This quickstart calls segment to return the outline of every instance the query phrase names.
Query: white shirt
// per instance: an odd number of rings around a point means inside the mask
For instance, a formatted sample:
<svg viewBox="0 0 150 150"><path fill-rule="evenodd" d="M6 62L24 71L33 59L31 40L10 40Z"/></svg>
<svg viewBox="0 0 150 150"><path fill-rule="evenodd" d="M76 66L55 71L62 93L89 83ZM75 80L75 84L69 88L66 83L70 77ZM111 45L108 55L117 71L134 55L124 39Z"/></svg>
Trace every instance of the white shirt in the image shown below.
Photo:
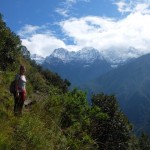
<svg viewBox="0 0 150 150"><path fill-rule="evenodd" d="M16 80L18 84L18 90L20 91L25 90L26 80L26 79L25 75L21 75L17 74L15 80L16 78Z"/></svg>

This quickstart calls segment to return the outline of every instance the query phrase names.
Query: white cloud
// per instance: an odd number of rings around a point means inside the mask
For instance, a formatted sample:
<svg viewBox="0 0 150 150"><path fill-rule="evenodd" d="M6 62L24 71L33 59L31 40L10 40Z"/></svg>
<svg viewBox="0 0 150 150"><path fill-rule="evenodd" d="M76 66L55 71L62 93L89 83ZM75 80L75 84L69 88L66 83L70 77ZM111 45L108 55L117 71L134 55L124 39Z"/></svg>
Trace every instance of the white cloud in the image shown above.
<svg viewBox="0 0 150 150"><path fill-rule="evenodd" d="M78 1L76 0L67 0L64 2L68 5L72 5L76 3Z"/></svg>
<svg viewBox="0 0 150 150"><path fill-rule="evenodd" d="M68 10L63 8L57 8L55 11L59 14L65 17L66 17L70 16L68 14Z"/></svg>
<svg viewBox="0 0 150 150"><path fill-rule="evenodd" d="M144 13L150 13L149 9L150 5L150 0L121 0L116 2L113 4L117 5L118 9L119 12L124 13L133 13L137 12Z"/></svg>
<svg viewBox="0 0 150 150"><path fill-rule="evenodd" d="M56 12L60 15L64 17L69 17L70 15L70 11L71 11L73 6L77 3L82 2L89 2L92 0L65 0L65 1L60 3L61 6L57 8L56 8L55 12Z"/></svg>
<svg viewBox="0 0 150 150"><path fill-rule="evenodd" d="M52 34L52 32L48 29L47 25L37 26L35 26L27 24L21 28L18 32L18 35L22 37L23 38L29 37L30 36L34 34L42 33L43 35L43 33L46 34Z"/></svg>
<svg viewBox="0 0 150 150"><path fill-rule="evenodd" d="M60 40L52 36L41 34L33 34L32 36L25 39L22 39L22 44L26 46L31 53L32 54L37 54L42 56L45 57L49 55L53 52L54 49L59 48L61 47L66 48L66 47L63 41Z"/></svg>
<svg viewBox="0 0 150 150"><path fill-rule="evenodd" d="M111 57L113 56L109 53L113 53L114 58L112 59L119 58L117 59L124 57L124 59L128 58L128 57L141 55L150 52L150 32L149 28L150 24L150 15L148 14L144 14L138 12L129 14L126 18L120 20L91 16L80 18L74 18L61 22L60 24L62 28L64 33L68 36L73 38L76 44L77 45L83 48L84 47L93 47L100 50L100 51L104 53L105 56ZM131 47L133 47L136 49L132 49L132 53L131 51Z"/></svg>
<svg viewBox="0 0 150 150"><path fill-rule="evenodd" d="M26 25L19 31L18 32L19 35L21 36L25 36L29 34L33 34L36 33L36 32L39 28L39 26L35 26L29 25L28 24Z"/></svg>
<svg viewBox="0 0 150 150"><path fill-rule="evenodd" d="M122 13L129 12L133 11L132 10L130 7L130 4L128 4L124 1L120 1L113 4L116 4L118 7L118 11Z"/></svg>
<svg viewBox="0 0 150 150"><path fill-rule="evenodd" d="M130 57L136 57L150 52L150 17L149 4L150 0L144 0L144 3L140 0L133 4L133 0L130 0L130 4L124 0L114 3L118 6L118 10L123 13L128 12L128 13L125 17L121 19L107 18L95 16L88 16L80 18L73 18L67 19L59 23L63 33L60 33L61 35L64 34L66 38L71 38L76 45L68 45L62 40L58 38L45 26L37 26L27 25L19 32L22 38L23 37L22 41L25 46L29 49L32 54L35 53L44 56L50 55L53 50L60 47L75 51L79 50L85 47L93 47L101 51L104 55L110 59L122 59L124 60ZM79 0L68 0L67 2L71 4L75 3Z"/></svg>
<svg viewBox="0 0 150 150"><path fill-rule="evenodd" d="M32 55L33 54L38 54L44 57L50 55L53 51L54 49L59 48L61 47L66 48L66 47L65 43L61 40L55 37L50 30L47 29L46 26L42 26L40 27L38 26L26 25L17 33L21 36L22 40L22 44L25 45Z"/></svg>

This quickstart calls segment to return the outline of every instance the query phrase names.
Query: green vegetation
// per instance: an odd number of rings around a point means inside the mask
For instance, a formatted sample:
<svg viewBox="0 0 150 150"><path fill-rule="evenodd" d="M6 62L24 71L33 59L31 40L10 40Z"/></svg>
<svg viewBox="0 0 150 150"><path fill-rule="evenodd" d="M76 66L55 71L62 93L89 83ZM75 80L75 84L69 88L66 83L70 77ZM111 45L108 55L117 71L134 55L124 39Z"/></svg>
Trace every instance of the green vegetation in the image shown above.
<svg viewBox="0 0 150 150"><path fill-rule="evenodd" d="M0 150L105 150L109 149L114 150L118 149L122 150L145 149L149 149L150 145L149 138L144 134L138 139L132 132L132 127L128 120L120 110L115 97L102 94L94 95L92 99L92 105L88 104L85 93L77 89L73 89L72 91L67 91L70 84L68 80L62 80L60 76L49 71L43 69L30 60L29 53L25 47L21 45L20 39L13 33L10 30L3 21L0 15L0 90L1 91L0 98ZM24 108L23 117L15 117L13 114L13 97L9 92L9 86L15 75L18 71L19 64L24 64L27 69L27 77L28 81L27 86L28 99L36 102L34 105Z"/></svg>
<svg viewBox="0 0 150 150"><path fill-rule="evenodd" d="M113 70L100 77L90 85L88 87L94 92L98 93L102 91L105 93L110 94L115 94L123 111L128 117L129 120L133 123L135 127L134 129L137 134L141 133L143 129L150 137L150 91L149 93L150 85L150 69L147 68L150 68L150 54L146 54L136 59Z"/></svg>

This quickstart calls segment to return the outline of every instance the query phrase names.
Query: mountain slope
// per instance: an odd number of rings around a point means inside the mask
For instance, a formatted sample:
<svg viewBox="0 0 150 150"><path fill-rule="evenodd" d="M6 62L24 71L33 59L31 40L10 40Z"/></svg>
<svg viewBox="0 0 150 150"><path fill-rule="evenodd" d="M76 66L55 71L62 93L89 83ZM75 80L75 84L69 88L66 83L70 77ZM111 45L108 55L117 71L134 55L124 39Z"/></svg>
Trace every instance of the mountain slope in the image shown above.
<svg viewBox="0 0 150 150"><path fill-rule="evenodd" d="M111 69L111 65L104 59L96 49L90 48L86 48L76 52L70 52L64 49L59 49L55 50L49 57L48 56L42 65L43 67L51 70L59 74L64 78L66 78L71 81L72 85L75 86L79 86L84 83L89 81L95 78Z"/></svg>
<svg viewBox="0 0 150 150"><path fill-rule="evenodd" d="M39 55L35 54L34 54L30 56L32 60L35 60L37 64L42 64L44 62L45 58Z"/></svg>
<svg viewBox="0 0 150 150"><path fill-rule="evenodd" d="M135 140L137 140L131 132L131 126L128 120L120 110L114 97L102 94L92 97L93 105L89 106L86 99L86 94L79 90L75 89L71 91L68 91L68 84L67 80L62 80L58 75L46 70L44 70L33 61L30 60L29 52L25 47L22 51L22 45L16 37L14 33L10 32L10 30L3 21L0 13L0 32L3 36L1 38L2 42L0 42L0 57L6 56L0 60L0 90L1 91L0 98L0 150L25 150L29 149L36 150L82 150L97 150L101 148L104 149L118 149L125 150L135 146ZM30 101L35 100L36 102L31 104L23 109L23 115L19 117L13 115L13 96L9 92L9 86L18 71L20 64L24 64L26 68L27 84L27 97Z"/></svg>
<svg viewBox="0 0 150 150"><path fill-rule="evenodd" d="M102 92L110 94L114 94L116 95L123 110L127 115L132 122L139 128L140 127L144 127L150 134L150 130L148 129L146 124L149 123L150 119L149 115L150 113L150 91L149 93L150 87L150 54L147 54L123 66L121 66L116 69L111 71L100 77L96 80L92 86L94 91L98 92Z"/></svg>

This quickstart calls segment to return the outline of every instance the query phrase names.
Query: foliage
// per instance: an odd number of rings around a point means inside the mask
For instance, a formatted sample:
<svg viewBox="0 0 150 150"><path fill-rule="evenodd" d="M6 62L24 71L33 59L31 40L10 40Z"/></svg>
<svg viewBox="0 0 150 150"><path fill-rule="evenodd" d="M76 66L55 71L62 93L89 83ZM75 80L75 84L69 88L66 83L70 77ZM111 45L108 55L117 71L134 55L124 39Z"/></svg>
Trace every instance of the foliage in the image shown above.
<svg viewBox="0 0 150 150"><path fill-rule="evenodd" d="M132 128L127 119L124 115L119 109L117 102L114 96L110 96L106 95L102 94L94 95L92 99L92 106L94 107L98 107L100 108L102 112L107 114L107 119L103 120L103 121L100 119L96 117L93 117L92 120L92 135L93 137L97 142L99 146L99 148L103 149L107 149L111 147L112 150L120 149L124 150L128 149L129 145L128 145Z"/></svg>
<svg viewBox="0 0 150 150"><path fill-rule="evenodd" d="M24 58L28 60L32 60L30 58L30 53L26 47L25 46L21 46L21 52Z"/></svg>
<svg viewBox="0 0 150 150"><path fill-rule="evenodd" d="M68 87L70 86L70 83L67 79L63 80L61 78L58 74L54 73L50 72L52 71L42 69L41 67L39 70L40 72L43 76L47 82L47 84L51 85L51 84L58 87L58 88L62 89L62 92L65 93L68 91Z"/></svg>
<svg viewBox="0 0 150 150"><path fill-rule="evenodd" d="M150 140L148 136L144 133L142 133L139 139L139 144L140 150L150 150Z"/></svg>
<svg viewBox="0 0 150 150"><path fill-rule="evenodd" d="M89 130L90 128L90 117L89 119L90 108L87 102L85 93L76 89L74 89L74 90L66 94L64 98L63 97L64 105L61 122L61 127L63 130L67 138L68 144L68 149L72 150L72 149L76 150L81 149L96 149L96 145L95 141L91 138Z"/></svg>
<svg viewBox="0 0 150 150"><path fill-rule="evenodd" d="M14 128L13 140L14 139L15 139L13 145L12 144L12 149L19 149L23 150L31 149L36 150L45 149L45 150L49 148L49 142L48 140L50 135L48 135L48 129L46 129L43 122L42 123L38 117L39 116L32 115L32 117L30 116L25 116L25 117L20 119L20 121ZM44 138L47 137L46 139ZM43 140L44 139L46 140Z"/></svg>
<svg viewBox="0 0 150 150"><path fill-rule="evenodd" d="M4 21L2 20L2 16L0 13L0 68L3 70L9 69L11 66L11 69L14 69L19 61L19 57L21 44L19 37L12 32L6 25Z"/></svg>
<svg viewBox="0 0 150 150"><path fill-rule="evenodd" d="M47 85L50 86L54 86L58 88L64 93L66 93L68 91L68 87L72 84L66 79L63 80L58 74L54 73L49 70L43 69L40 65L36 64L37 63L33 60L31 61L30 59L30 65L32 65L34 69L34 72L32 68L31 69L32 74L35 74L33 73L37 72L41 74L43 79L42 80L44 79L45 80ZM31 77L30 75L29 77ZM39 85L38 87L40 87ZM33 77L34 79L34 76Z"/></svg>
<svg viewBox="0 0 150 150"><path fill-rule="evenodd" d="M94 95L92 99L92 105L87 104L86 94L82 91L75 89L68 91L70 83L67 79L63 80L60 76L49 71L43 69L28 58L30 55L26 48L20 45L20 39L13 33L10 30L3 21L0 14L0 35L1 33L0 42L0 92L1 90L0 99L0 150L67 150L84 150L109 149L114 150L118 149L125 150L141 150L149 149L149 138L143 134L139 139L131 132L131 126L128 120L120 110L118 105L114 96L110 96L102 94ZM27 80L28 78L27 87L28 98L36 102L35 104L24 108L23 117L15 117L13 114L13 97L9 92L9 84L14 78L18 69L17 69L20 64L25 64L27 71ZM2 67L5 63L6 68Z"/></svg>

